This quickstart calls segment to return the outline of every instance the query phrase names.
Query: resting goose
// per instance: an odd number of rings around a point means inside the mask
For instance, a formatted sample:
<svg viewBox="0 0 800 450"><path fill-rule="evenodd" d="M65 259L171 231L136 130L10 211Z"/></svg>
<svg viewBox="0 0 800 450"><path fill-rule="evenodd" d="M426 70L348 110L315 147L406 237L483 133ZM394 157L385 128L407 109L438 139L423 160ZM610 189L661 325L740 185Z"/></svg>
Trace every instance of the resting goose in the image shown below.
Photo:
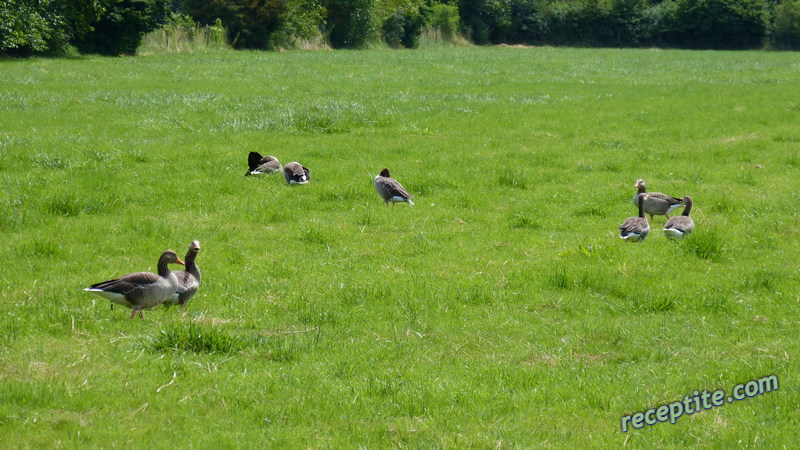
<svg viewBox="0 0 800 450"><path fill-rule="evenodd" d="M393 205L398 202L406 202L413 206L414 202L409 198L413 196L407 192L400 183L390 176L390 172L388 168L384 168L374 179L374 185L377 192L382 198L387 206L390 201Z"/></svg>
<svg viewBox="0 0 800 450"><path fill-rule="evenodd" d="M644 241L650 230L649 225L645 216L644 208L644 204L647 200L648 194L641 194L638 199L638 205L639 213L638 217L629 217L619 226L620 232L620 238L630 242L639 242Z"/></svg>
<svg viewBox="0 0 800 450"><path fill-rule="evenodd" d="M663 230L665 235L669 238L681 238L692 233L695 226L692 218L689 217L693 203L691 196L685 196L682 200L685 205L682 215L670 218L665 225Z"/></svg>
<svg viewBox="0 0 800 450"><path fill-rule="evenodd" d="M185 270L174 272L178 282L178 287L174 294L166 301L171 304L175 304L185 306L198 290L201 280L201 274L199 269L195 262L195 259L200 250L200 246L199 241L195 240L190 244L185 257Z"/></svg>
<svg viewBox="0 0 800 450"><path fill-rule="evenodd" d="M289 162L283 169L284 177L288 185L297 184L307 184L310 180L310 173L309 169L297 162Z"/></svg>
<svg viewBox="0 0 800 450"><path fill-rule="evenodd" d="M248 164L249 168L245 175L245 176L269 173L274 173L280 171L282 167L278 159L273 156L263 156L256 152L250 152L248 158Z"/></svg>
<svg viewBox="0 0 800 450"><path fill-rule="evenodd" d="M653 215L665 215L669 219L668 213L682 205L682 200L659 192L649 192L644 205L644 212L650 215L650 219L653 220ZM633 200L634 205L638 205L638 199L640 195L645 193L646 189L644 180L639 179L634 186L637 188L637 193L634 195Z"/></svg>
<svg viewBox="0 0 800 450"><path fill-rule="evenodd" d="M148 272L140 272L128 274L118 278L95 284L83 290L95 293L115 303L132 309L130 318L133 319L137 312L142 319L143 317L142 309L148 309L158 305L171 297L179 287L177 276L169 269L168 264L185 264L173 250L164 251L158 261L158 275Z"/></svg>

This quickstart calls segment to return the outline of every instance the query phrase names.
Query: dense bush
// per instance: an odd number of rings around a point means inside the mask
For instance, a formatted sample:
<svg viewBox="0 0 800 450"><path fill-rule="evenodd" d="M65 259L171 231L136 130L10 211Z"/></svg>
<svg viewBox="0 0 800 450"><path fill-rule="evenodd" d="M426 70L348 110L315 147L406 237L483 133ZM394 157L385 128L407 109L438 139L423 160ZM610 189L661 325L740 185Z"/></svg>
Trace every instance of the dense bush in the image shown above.
<svg viewBox="0 0 800 450"><path fill-rule="evenodd" d="M435 30L446 40L451 40L457 35L460 23L460 18L457 6L448 4L435 4L430 7L426 25L430 28Z"/></svg>
<svg viewBox="0 0 800 450"><path fill-rule="evenodd" d="M737 49L762 47L767 30L766 9L764 0L679 0L673 27L669 32L671 42L678 47L689 48L714 49Z"/></svg>
<svg viewBox="0 0 800 450"><path fill-rule="evenodd" d="M27 54L50 52L51 53L63 51L68 43L90 31L105 9L109 9L108 0L1 0L0 5L0 53Z"/></svg>
<svg viewBox="0 0 800 450"><path fill-rule="evenodd" d="M775 48L790 50L800 50L800 0L789 0L778 5L775 9L771 37L772 43Z"/></svg>
<svg viewBox="0 0 800 450"><path fill-rule="evenodd" d="M763 45L768 32L768 5L765 0L459 0L459 11L465 33L476 43L517 43L595 46L617 46L665 45L687 48L715 48L726 49L757 48ZM794 25L797 21L798 0L776 1L779 5L775 9L773 37L777 40L786 37L780 44L782 48L791 48L789 43L797 41Z"/></svg>
<svg viewBox="0 0 800 450"><path fill-rule="evenodd" d="M81 37L76 39L75 44L82 53L95 53L107 55L135 54L143 36L166 22L170 12L168 0L115 0L97 22L92 25L92 30Z"/></svg>
<svg viewBox="0 0 800 450"><path fill-rule="evenodd" d="M287 0L182 0L182 10L200 23L206 25L213 24L217 19L221 20L228 32L230 41L235 48L260 49L272 48L274 43L273 37L281 28L287 17Z"/></svg>
<svg viewBox="0 0 800 450"><path fill-rule="evenodd" d="M375 30L373 20L373 14L375 6L375 0L327 0L325 5L328 13L326 23L329 42L333 48L362 48L374 36Z"/></svg>
<svg viewBox="0 0 800 450"><path fill-rule="evenodd" d="M282 25L273 37L274 47L293 47L297 40L308 42L323 40L322 31L325 25L326 13L326 9L321 2L324 0L287 0L286 6L287 10L286 19Z"/></svg>
<svg viewBox="0 0 800 450"><path fill-rule="evenodd" d="M52 15L45 15L43 10L35 8L30 0L6 0L0 3L0 51L22 53L42 52L55 47L59 47L66 39L66 27L61 26L64 22L63 17Z"/></svg>
<svg viewBox="0 0 800 450"><path fill-rule="evenodd" d="M419 8L399 8L385 21L382 27L384 41L390 46L394 48L404 47L409 48L416 48L418 44L421 32L425 19Z"/></svg>
<svg viewBox="0 0 800 450"><path fill-rule="evenodd" d="M467 37L477 44L486 44L514 40L514 36L508 36L506 31L512 29L510 18L510 4L513 0L507 2L500 0L460 0L458 4L459 13L463 29Z"/></svg>

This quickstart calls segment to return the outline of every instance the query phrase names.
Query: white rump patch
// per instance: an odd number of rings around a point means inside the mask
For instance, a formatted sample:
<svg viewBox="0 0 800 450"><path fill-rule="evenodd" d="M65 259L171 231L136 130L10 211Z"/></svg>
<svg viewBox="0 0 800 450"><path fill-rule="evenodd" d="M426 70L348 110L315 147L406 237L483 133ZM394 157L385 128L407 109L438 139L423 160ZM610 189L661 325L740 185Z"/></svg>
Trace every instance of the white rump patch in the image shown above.
<svg viewBox="0 0 800 450"><path fill-rule="evenodd" d="M679 230L672 228L665 228L663 230L666 237L675 239L679 239L685 237L685 233Z"/></svg>

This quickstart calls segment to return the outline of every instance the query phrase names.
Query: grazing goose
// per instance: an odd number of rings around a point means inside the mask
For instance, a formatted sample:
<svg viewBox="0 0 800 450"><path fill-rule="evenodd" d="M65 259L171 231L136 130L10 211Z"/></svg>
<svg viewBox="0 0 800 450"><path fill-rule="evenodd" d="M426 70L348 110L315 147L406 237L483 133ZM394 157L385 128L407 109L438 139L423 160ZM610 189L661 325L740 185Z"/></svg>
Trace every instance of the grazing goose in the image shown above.
<svg viewBox="0 0 800 450"><path fill-rule="evenodd" d="M685 205L682 215L670 218L665 225L663 230L665 235L669 238L681 238L692 233L695 226L691 217L689 217L693 203L691 196L685 196L682 200Z"/></svg>
<svg viewBox="0 0 800 450"><path fill-rule="evenodd" d="M390 201L393 205L398 202L406 202L413 206L415 204L411 200L412 195L405 190L401 184L390 176L390 172L388 168L384 168L374 179L374 185L377 192L382 198L387 206Z"/></svg>
<svg viewBox="0 0 800 450"><path fill-rule="evenodd" d="M185 270L174 272L178 282L178 287L174 294L166 301L171 304L175 304L185 306L198 290L201 280L201 274L199 269L195 262L195 259L200 250L200 245L198 240L193 240L189 247L185 257Z"/></svg>
<svg viewBox="0 0 800 450"><path fill-rule="evenodd" d="M639 213L638 217L629 217L619 226L620 232L620 238L630 242L639 242L644 241L650 230L649 225L645 216L644 208L644 204L647 200L648 194L641 194L638 199L638 205Z"/></svg>
<svg viewBox="0 0 800 450"><path fill-rule="evenodd" d="M168 299L175 293L179 286L177 278L174 273L170 271L168 264L185 264L173 250L164 251L158 261L158 275L148 272L140 272L128 274L116 279L110 280L95 284L83 290L96 293L112 302L132 309L130 318L133 319L137 312L143 318L142 309L147 309L158 305Z"/></svg>
<svg viewBox="0 0 800 450"><path fill-rule="evenodd" d="M669 219L669 213L674 209L678 208L682 204L682 200L659 192L649 192L644 205L644 211L650 215L650 219L653 220L653 215L665 215ZM637 188L637 193L634 195L633 200L634 205L638 205L638 199L640 195L645 193L646 189L644 180L639 179L634 186Z"/></svg>
<svg viewBox="0 0 800 450"><path fill-rule="evenodd" d="M248 158L248 164L249 168L245 175L245 176L269 173L274 173L280 171L282 167L278 159L273 156L266 156L262 157L258 152L254 152L250 151Z"/></svg>
<svg viewBox="0 0 800 450"><path fill-rule="evenodd" d="M288 185L297 184L307 184L310 180L310 174L309 169L297 162L289 162L283 169L284 177Z"/></svg>

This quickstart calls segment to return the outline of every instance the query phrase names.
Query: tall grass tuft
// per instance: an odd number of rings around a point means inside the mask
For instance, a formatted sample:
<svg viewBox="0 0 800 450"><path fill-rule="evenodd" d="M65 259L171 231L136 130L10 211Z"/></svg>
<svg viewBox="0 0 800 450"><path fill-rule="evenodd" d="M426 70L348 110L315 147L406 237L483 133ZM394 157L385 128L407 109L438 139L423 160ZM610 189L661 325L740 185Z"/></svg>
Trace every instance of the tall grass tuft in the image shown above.
<svg viewBox="0 0 800 450"><path fill-rule="evenodd" d="M571 288L573 284L563 265L558 264L558 265L553 266L546 279L545 278L545 282L548 286L563 290L567 290Z"/></svg>
<svg viewBox="0 0 800 450"><path fill-rule="evenodd" d="M698 258L706 260L716 260L724 254L725 250L723 239L714 228L709 228L704 231L697 232L684 239L682 248L688 253Z"/></svg>
<svg viewBox="0 0 800 450"><path fill-rule="evenodd" d="M247 346L245 340L236 336L231 336L214 327L206 328L193 323L188 325L179 325L161 332L154 337L150 337L150 348L156 352L180 351L197 353L218 354L231 354L244 350Z"/></svg>
<svg viewBox="0 0 800 450"><path fill-rule="evenodd" d="M505 171L499 175L498 179L498 183L502 186L514 188L519 189L526 189L528 177L520 171L516 170L509 171Z"/></svg>
<svg viewBox="0 0 800 450"><path fill-rule="evenodd" d="M194 22L190 17L177 14L172 16L166 25L144 36L142 43L137 51L142 54L191 53L201 52L229 47L226 36L226 31L219 19L212 25L200 25Z"/></svg>

